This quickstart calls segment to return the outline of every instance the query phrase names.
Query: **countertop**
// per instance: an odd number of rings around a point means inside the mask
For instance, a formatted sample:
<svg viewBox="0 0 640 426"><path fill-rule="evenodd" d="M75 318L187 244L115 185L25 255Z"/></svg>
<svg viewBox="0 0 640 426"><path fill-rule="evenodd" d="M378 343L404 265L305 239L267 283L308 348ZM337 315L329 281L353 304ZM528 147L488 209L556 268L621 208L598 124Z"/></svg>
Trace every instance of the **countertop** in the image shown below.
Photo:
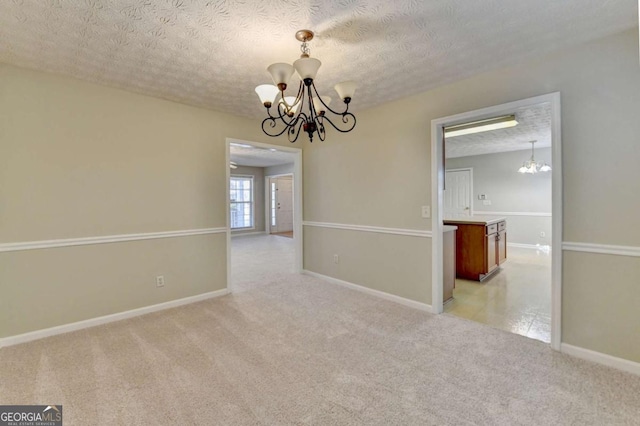
<svg viewBox="0 0 640 426"><path fill-rule="evenodd" d="M502 221L506 221L506 217L492 216L487 216L476 215L472 216L456 218L445 218L443 222L447 225L456 224L467 224L490 225Z"/></svg>

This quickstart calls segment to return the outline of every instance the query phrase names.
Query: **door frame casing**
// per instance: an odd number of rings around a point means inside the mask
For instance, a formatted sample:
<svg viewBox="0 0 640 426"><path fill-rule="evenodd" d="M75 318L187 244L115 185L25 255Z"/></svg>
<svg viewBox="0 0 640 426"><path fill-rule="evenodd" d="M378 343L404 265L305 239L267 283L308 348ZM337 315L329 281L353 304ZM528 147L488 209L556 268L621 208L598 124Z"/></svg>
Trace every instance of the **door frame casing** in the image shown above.
<svg viewBox="0 0 640 426"><path fill-rule="evenodd" d="M227 269L227 289L233 291L231 279L231 240L230 217L230 185L229 183L231 172L229 165L230 159L230 144L234 143L254 146L258 148L273 149L293 154L294 166L293 173L294 197L293 204L294 211L293 218L295 258L293 268L293 273L302 273L303 269L303 205L302 201L303 185L302 162L302 148L297 148L256 142L227 137L225 143L225 161L224 166L226 170L226 181L225 185L226 191L226 207L227 251L226 253L227 259L226 265Z"/></svg>
<svg viewBox="0 0 640 426"><path fill-rule="evenodd" d="M470 207L469 205L470 213L471 217L474 213L474 207L473 205L475 200L474 197L474 186L473 177L474 179L473 167L461 167L463 168L445 169L445 179L446 177L446 172L469 171L470 175L470 194L469 192L470 200ZM444 193L443 196L444 198Z"/></svg>
<svg viewBox="0 0 640 426"><path fill-rule="evenodd" d="M431 183L432 217L432 309L435 314L443 313L443 269L442 265L443 257L442 235L443 229L443 198L444 168L443 127L499 115L520 108L547 102L551 104L552 175L552 232L551 311L551 347L556 350L560 350L561 339L562 283L562 217L563 212L562 197L562 160L561 137L561 99L559 91L542 95L435 119L431 121Z"/></svg>

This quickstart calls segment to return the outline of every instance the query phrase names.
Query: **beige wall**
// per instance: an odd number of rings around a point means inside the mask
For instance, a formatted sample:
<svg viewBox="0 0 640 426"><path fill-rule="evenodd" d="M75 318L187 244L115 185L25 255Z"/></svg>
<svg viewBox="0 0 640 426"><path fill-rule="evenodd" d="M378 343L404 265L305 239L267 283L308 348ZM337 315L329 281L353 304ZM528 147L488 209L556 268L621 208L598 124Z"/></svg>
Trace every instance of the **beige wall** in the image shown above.
<svg viewBox="0 0 640 426"><path fill-rule="evenodd" d="M289 144L262 136L258 122L58 76L0 64L0 243L4 243L221 227L226 227L226 182L225 137L263 142ZM226 246L224 234L157 240L0 253L0 337L8 336L221 289L226 286ZM166 286L159 289L154 286L156 275L165 275Z"/></svg>
<svg viewBox="0 0 640 426"><path fill-rule="evenodd" d="M124 311L226 288L226 234L213 234L184 237L134 241L111 244L103 244L0 253L0 276L3 286L0 301L0 338ZM157 289L155 278L158 274L164 276L165 286Z"/></svg>
<svg viewBox="0 0 640 426"><path fill-rule="evenodd" d="M235 235L239 235L245 233L265 232L265 168L259 167L238 166L236 169L231 170L231 175L253 176L254 180L254 229L240 230L234 230L231 232Z"/></svg>
<svg viewBox="0 0 640 426"><path fill-rule="evenodd" d="M562 136L564 187L564 241L640 246L640 227L636 226L637 212L640 208L640 168L636 167L640 152L640 119L640 71L638 67L638 38L636 29L513 67L494 71L408 98L357 113L358 123L355 131L344 135L331 132L325 142L305 146L305 220L412 229L430 229L430 219L420 218L420 205L430 205L431 194L430 145L430 123L433 119L557 91L562 93ZM637 280L637 268L640 258L624 258L625 268L618 270L603 259L587 278L575 270L581 262L588 262L595 255L572 253L564 273L563 326L563 341L640 362L640 339L629 339L627 330L640 330L640 310L610 298L602 298L596 308L601 312L593 318L594 301L601 292L627 297L630 290L636 296L640 290L629 285ZM416 280L424 283L425 293L430 294L431 268L429 264L416 279L412 271L396 277L395 294L407 294ZM354 231L337 231L347 234L340 238L353 240L348 245L365 256L372 251L375 259L380 248L356 240ZM311 266L331 259L330 243L325 241L314 253L314 260L305 252L305 265ZM372 276L384 274L385 264L369 262L366 278L362 273L357 284L374 287ZM317 237L305 227L305 246L313 246ZM342 263L341 268L363 267L357 263Z"/></svg>
<svg viewBox="0 0 640 426"><path fill-rule="evenodd" d="M286 174L293 174L294 170L294 163L287 163L289 164L285 164L267 167L265 169L265 176L270 176Z"/></svg>
<svg viewBox="0 0 640 426"><path fill-rule="evenodd" d="M484 211L500 211L550 213L552 209L551 196L551 172L542 172L535 174L524 174L516 172L524 161L528 161L531 155L531 150L504 152L446 159L446 170L469 167L473 168L473 210L480 213ZM535 149L535 161L544 161L551 166L551 148ZM491 200L491 205L485 206L482 200L477 199L479 194L487 194L487 200Z"/></svg>
<svg viewBox="0 0 640 426"><path fill-rule="evenodd" d="M562 334L564 343L566 343L638 362L640 362L640 290L638 286L640 274L640 258L634 257L572 252L565 252L563 258L564 263L563 312Z"/></svg>
<svg viewBox="0 0 640 426"><path fill-rule="evenodd" d="M427 304L431 303L430 287L426 286L423 278L429 271L429 259L431 255L431 239L413 236L409 237L379 233L309 227L304 228L305 269L353 283L365 283L370 288ZM338 255L338 264L334 260L334 255ZM331 252L331 257L325 254Z"/></svg>

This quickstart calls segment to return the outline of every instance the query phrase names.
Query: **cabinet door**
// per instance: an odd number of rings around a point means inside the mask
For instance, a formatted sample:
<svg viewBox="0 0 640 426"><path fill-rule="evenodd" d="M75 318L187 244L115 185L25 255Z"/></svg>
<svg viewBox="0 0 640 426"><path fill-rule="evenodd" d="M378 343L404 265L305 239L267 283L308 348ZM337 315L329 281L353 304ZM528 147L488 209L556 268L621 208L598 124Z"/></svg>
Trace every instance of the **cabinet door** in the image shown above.
<svg viewBox="0 0 640 426"><path fill-rule="evenodd" d="M453 291L455 287L456 271L456 246L455 248L456 240L456 231L443 232L443 300L445 302L453 297Z"/></svg>
<svg viewBox="0 0 640 426"><path fill-rule="evenodd" d="M497 243L498 255L498 263L501 264L505 261L506 261L507 255L507 236L506 231L502 231L497 234L497 239L498 239Z"/></svg>
<svg viewBox="0 0 640 426"><path fill-rule="evenodd" d="M486 273L493 271L498 265L497 235L498 234L494 233L486 236L485 242L486 246L485 254L486 253L486 262L487 267L486 269Z"/></svg>

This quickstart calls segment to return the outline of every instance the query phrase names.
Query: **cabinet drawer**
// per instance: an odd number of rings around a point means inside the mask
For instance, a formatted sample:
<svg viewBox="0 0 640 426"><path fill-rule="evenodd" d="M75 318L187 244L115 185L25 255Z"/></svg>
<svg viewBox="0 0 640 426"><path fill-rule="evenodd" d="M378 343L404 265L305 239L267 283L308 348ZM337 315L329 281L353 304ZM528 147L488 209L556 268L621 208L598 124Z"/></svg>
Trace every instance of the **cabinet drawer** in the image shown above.
<svg viewBox="0 0 640 426"><path fill-rule="evenodd" d="M497 232L497 224L491 224L493 225L488 225L486 230L486 234L489 235L493 234Z"/></svg>
<svg viewBox="0 0 640 426"><path fill-rule="evenodd" d="M503 221L498 223L498 231L502 231L506 229L506 221Z"/></svg>

